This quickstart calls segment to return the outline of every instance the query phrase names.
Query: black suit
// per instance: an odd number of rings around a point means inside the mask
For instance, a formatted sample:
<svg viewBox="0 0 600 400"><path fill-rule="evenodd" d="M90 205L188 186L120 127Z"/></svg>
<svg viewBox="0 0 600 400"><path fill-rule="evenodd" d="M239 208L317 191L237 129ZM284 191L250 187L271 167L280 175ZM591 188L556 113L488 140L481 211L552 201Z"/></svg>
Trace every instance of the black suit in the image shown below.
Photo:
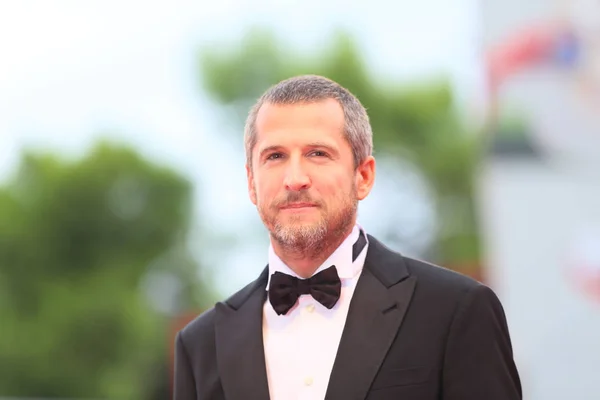
<svg viewBox="0 0 600 400"><path fill-rule="evenodd" d="M469 278L445 269L405 257L388 249L370 235L369 246L363 270L354 293L326 394L328 400L396 399L417 400L510 400L522 398L520 380L513 359L511 344L503 308L495 294L487 287ZM186 326L176 337L175 400L267 400L269 396L262 337L262 310L266 296L267 268L259 278L224 302L219 303Z"/></svg>

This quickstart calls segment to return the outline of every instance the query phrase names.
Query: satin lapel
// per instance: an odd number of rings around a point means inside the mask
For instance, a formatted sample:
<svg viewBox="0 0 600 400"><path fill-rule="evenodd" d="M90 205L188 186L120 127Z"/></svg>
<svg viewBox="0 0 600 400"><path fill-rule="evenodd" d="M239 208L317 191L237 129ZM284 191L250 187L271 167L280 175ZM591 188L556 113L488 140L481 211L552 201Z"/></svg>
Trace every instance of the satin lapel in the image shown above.
<svg viewBox="0 0 600 400"><path fill-rule="evenodd" d="M401 256L390 251L373 238L369 237L370 242L364 269L355 290L331 375L326 396L326 400L364 400L371 385L400 327L409 305L416 283L416 278L409 275Z"/></svg>
<svg viewBox="0 0 600 400"><path fill-rule="evenodd" d="M262 325L262 315L263 305L266 298L265 288L267 275L265 270L259 279L244 292L226 302L216 304L216 343L217 363L226 399L231 400L246 400L250 398L258 400L269 400L269 393L263 344Z"/></svg>

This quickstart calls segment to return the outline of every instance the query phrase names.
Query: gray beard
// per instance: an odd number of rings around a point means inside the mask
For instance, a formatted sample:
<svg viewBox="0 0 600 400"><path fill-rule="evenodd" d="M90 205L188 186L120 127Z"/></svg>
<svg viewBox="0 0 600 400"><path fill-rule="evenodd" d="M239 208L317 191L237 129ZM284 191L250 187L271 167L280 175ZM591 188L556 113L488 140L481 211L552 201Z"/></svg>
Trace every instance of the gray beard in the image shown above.
<svg viewBox="0 0 600 400"><path fill-rule="evenodd" d="M314 256L319 254L333 242L345 233L352 224L357 211L358 201L349 199L356 198L356 188L353 186L347 198L349 201L345 205L346 207L337 215L325 215L317 224L305 225L290 224L286 225L281 224L273 219L269 218L267 213L263 213L260 207L257 208L263 222L268 229L271 225L270 234L271 238L279 244L284 249L292 253L302 254L306 256Z"/></svg>
<svg viewBox="0 0 600 400"><path fill-rule="evenodd" d="M357 201L332 219L325 217L318 224L304 225L298 225L292 224L284 225L275 223L271 232L272 239L278 242L282 248L289 252L311 257L319 255L333 243L343 236L352 224L356 215L357 207Z"/></svg>
<svg viewBox="0 0 600 400"><path fill-rule="evenodd" d="M322 222L317 225L299 225L301 226L275 224L273 231L271 233L272 238L280 244L284 248L293 252L306 252L310 250L311 254L319 251L323 247L327 234L327 227L323 220Z"/></svg>

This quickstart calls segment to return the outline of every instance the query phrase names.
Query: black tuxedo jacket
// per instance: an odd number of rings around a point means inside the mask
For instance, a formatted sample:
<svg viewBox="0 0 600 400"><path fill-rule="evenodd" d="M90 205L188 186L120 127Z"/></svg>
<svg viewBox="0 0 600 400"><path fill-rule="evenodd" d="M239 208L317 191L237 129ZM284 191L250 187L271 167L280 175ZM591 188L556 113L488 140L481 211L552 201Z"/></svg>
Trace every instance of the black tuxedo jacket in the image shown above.
<svg viewBox="0 0 600 400"><path fill-rule="evenodd" d="M326 394L326 400L400 399L413 400L511 400L522 399L520 379L513 359L511 342L503 309L496 295L487 287L467 277L443 268L405 257L387 248L370 235L369 246L364 267L353 296ZM266 296L267 268L259 278L223 302L199 316L178 333L176 340L174 390L174 400L269 400L262 334L262 311Z"/></svg>

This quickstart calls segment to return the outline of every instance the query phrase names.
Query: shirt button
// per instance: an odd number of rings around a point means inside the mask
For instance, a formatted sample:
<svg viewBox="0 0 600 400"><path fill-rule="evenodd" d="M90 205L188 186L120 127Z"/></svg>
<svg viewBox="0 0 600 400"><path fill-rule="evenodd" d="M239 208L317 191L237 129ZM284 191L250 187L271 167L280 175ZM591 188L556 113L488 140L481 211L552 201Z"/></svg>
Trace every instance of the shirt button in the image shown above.
<svg viewBox="0 0 600 400"><path fill-rule="evenodd" d="M306 306L306 310L310 313L314 312L315 308L314 304L310 304Z"/></svg>
<svg viewBox="0 0 600 400"><path fill-rule="evenodd" d="M313 383L313 378L311 377L306 377L304 381L305 385L307 386L311 386Z"/></svg>

